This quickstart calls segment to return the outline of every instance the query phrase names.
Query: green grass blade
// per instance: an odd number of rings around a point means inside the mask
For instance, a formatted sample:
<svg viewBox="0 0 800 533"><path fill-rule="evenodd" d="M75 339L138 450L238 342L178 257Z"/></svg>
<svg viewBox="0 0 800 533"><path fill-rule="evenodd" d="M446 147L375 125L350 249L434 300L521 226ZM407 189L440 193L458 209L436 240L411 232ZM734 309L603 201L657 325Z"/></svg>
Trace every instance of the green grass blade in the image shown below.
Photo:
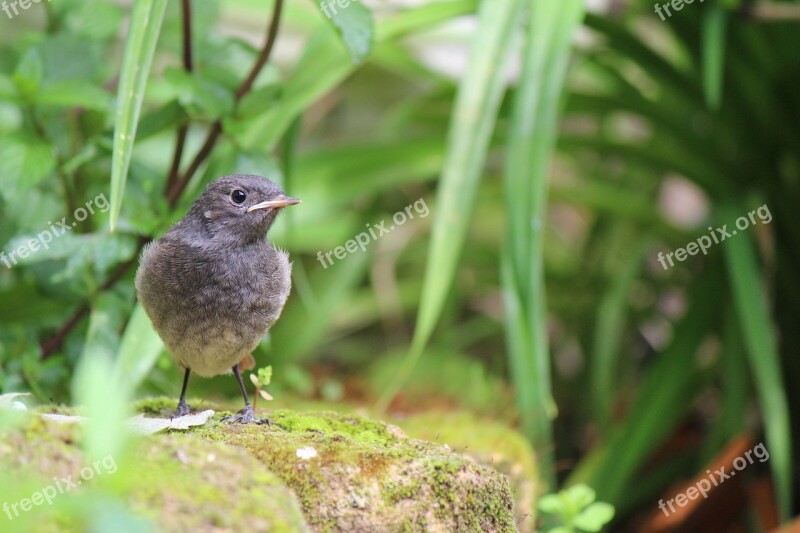
<svg viewBox="0 0 800 533"><path fill-rule="evenodd" d="M123 384L128 388L129 394L133 393L138 385L145 379L155 364L159 355L164 348L164 344L154 329L141 304L137 304L126 327L120 343L119 353L115 362L112 376L118 383Z"/></svg>
<svg viewBox="0 0 800 533"><path fill-rule="evenodd" d="M503 290L507 314L506 327L511 369L523 431L541 455L543 477L553 486L555 477L551 449L553 449L551 419L554 415L551 387L549 345L547 337L543 250L543 238L547 207L549 169L556 146L563 88L571 52L572 37L584 14L583 0L567 0L561 3L538 1L532 3L528 24L522 75L514 104L505 178L506 206L509 230L508 244L503 254Z"/></svg>
<svg viewBox="0 0 800 533"><path fill-rule="evenodd" d="M742 336L735 310L732 305L725 304L725 314L722 334L721 371L721 396L719 412L704 446L703 464L710 463L715 456L723 449L726 444L746 430L746 422L742 415L747 409L750 396L749 387L748 364L744 353Z"/></svg>
<svg viewBox="0 0 800 533"><path fill-rule="evenodd" d="M415 333L408 359L393 387L387 390L379 403L379 408L385 408L402 385L428 341L438 320L455 274L457 261L467 233L473 205L505 86L505 68L511 55L513 38L522 2L518 0L485 0L479 10L479 24L466 73L460 85L450 127L447 156L441 177L431 243L426 268L423 292Z"/></svg>
<svg viewBox="0 0 800 533"><path fill-rule="evenodd" d="M727 9L722 4L712 4L708 9L703 20L702 39L702 61L703 87L706 104L712 109L718 109L721 101L723 87L726 41Z"/></svg>
<svg viewBox="0 0 800 533"><path fill-rule="evenodd" d="M606 46L622 54L641 67L647 75L660 85L664 92L668 92L678 98L689 101L701 101L700 85L694 80L693 73L681 69L659 53L621 23L612 18L590 13L586 17L585 22L588 27L604 36L607 40Z"/></svg>
<svg viewBox="0 0 800 533"><path fill-rule="evenodd" d="M611 421L611 413L615 391L614 382L619 357L622 347L625 320L628 308L628 298L632 286L642 268L648 240L642 240L629 256L625 257L613 278L610 288L603 298L597 313L592 360L591 382L593 402L596 414L596 421L602 433Z"/></svg>
<svg viewBox="0 0 800 533"><path fill-rule="evenodd" d="M606 443L584 459L569 479L567 484L584 482L596 489L599 499L615 505L622 514L630 507L629 491L633 477L644 462L678 426L692 407L694 399L708 377L699 367L695 355L701 343L712 330L720 305L718 297L722 288L721 277L708 274L688 291L692 296L688 312L675 328L672 342L653 362L640 382L640 387L623 422L614 428Z"/></svg>
<svg viewBox="0 0 800 533"><path fill-rule="evenodd" d="M115 229L121 210L126 180L129 167L147 80L165 11L167 0L137 0L134 5L124 52L117 96L117 109L114 133L111 180L110 221L111 231Z"/></svg>
<svg viewBox="0 0 800 533"><path fill-rule="evenodd" d="M781 365L759 270L754 243L750 233L741 232L723 244L725 258L735 305L746 348L747 355L753 375L765 427L766 445L770 453L770 463L782 518L786 520L790 516L792 497L792 469L791 426L787 402L786 385L782 375ZM726 204L720 212L721 220L729 222L737 219L745 211Z"/></svg>

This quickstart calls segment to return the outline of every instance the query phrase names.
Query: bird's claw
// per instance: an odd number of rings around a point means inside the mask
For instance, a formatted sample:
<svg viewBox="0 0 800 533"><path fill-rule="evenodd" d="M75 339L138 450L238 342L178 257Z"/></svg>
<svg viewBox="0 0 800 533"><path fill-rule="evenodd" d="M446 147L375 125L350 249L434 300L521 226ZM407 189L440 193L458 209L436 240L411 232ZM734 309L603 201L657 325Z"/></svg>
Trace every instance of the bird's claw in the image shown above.
<svg viewBox="0 0 800 533"><path fill-rule="evenodd" d="M190 413L190 409L188 405L184 401L180 401L172 418L177 418L191 414Z"/></svg>
<svg viewBox="0 0 800 533"><path fill-rule="evenodd" d="M269 420L265 418L263 419L256 418L252 406L248 405L235 415L223 418L223 421L230 423L234 423L247 424L251 423L271 425Z"/></svg>

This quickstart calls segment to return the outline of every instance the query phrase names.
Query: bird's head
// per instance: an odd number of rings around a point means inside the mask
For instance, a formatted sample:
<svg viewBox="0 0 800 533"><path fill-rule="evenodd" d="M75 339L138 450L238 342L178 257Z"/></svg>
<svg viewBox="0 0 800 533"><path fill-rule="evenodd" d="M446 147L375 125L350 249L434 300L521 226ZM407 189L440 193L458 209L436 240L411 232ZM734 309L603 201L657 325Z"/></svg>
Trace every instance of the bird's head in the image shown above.
<svg viewBox="0 0 800 533"><path fill-rule="evenodd" d="M280 211L285 207L301 203L298 199L288 196L278 185L266 178L255 175L232 175L222 177L212 182L194 204L190 213L196 218L200 218L207 231L215 238L221 238L230 242L253 242L264 238Z"/></svg>

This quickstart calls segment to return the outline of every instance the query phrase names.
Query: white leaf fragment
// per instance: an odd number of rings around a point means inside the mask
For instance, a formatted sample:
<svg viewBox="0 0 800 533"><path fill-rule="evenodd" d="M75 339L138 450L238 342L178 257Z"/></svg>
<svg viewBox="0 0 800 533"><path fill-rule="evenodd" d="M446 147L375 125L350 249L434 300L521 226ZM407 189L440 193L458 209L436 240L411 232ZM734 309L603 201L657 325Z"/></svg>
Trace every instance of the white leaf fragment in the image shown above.
<svg viewBox="0 0 800 533"><path fill-rule="evenodd" d="M142 434L150 434L169 429L187 429L193 426L203 425L214 415L215 411L211 410L207 410L202 412L175 418L148 418L140 414L128 420L128 425L135 433Z"/></svg>
<svg viewBox="0 0 800 533"><path fill-rule="evenodd" d="M214 415L215 411L211 410L207 410L200 413L173 418L150 418L140 414L126 421L128 428L135 433L144 435L151 434L168 429L187 429L193 426L203 425ZM52 414L43 414L42 417L46 420L59 423L67 423L84 422L88 418L81 416L71 416Z"/></svg>
<svg viewBox="0 0 800 533"><path fill-rule="evenodd" d="M310 459L318 455L317 451L312 447L306 447L297 449L296 454L298 458L306 460Z"/></svg>

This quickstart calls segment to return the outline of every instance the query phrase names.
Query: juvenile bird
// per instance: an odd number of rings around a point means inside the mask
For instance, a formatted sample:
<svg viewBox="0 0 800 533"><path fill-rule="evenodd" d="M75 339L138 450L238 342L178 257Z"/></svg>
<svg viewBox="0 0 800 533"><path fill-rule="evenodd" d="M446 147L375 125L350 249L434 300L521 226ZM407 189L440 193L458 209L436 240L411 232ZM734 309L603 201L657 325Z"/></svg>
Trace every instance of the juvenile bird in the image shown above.
<svg viewBox="0 0 800 533"><path fill-rule="evenodd" d="M240 361L249 356L281 313L291 288L291 267L287 253L273 247L265 237L282 208L300 203L298 199L287 196L279 186L265 178L253 175L230 175L213 181L195 202L185 217L170 228L164 236L144 248L135 281L138 298L157 331L177 363L185 372L181 394L175 415L182 416L190 413L185 398L190 372L205 377L234 372L246 405L230 421L244 423L269 421L256 419L240 374Z"/></svg>

